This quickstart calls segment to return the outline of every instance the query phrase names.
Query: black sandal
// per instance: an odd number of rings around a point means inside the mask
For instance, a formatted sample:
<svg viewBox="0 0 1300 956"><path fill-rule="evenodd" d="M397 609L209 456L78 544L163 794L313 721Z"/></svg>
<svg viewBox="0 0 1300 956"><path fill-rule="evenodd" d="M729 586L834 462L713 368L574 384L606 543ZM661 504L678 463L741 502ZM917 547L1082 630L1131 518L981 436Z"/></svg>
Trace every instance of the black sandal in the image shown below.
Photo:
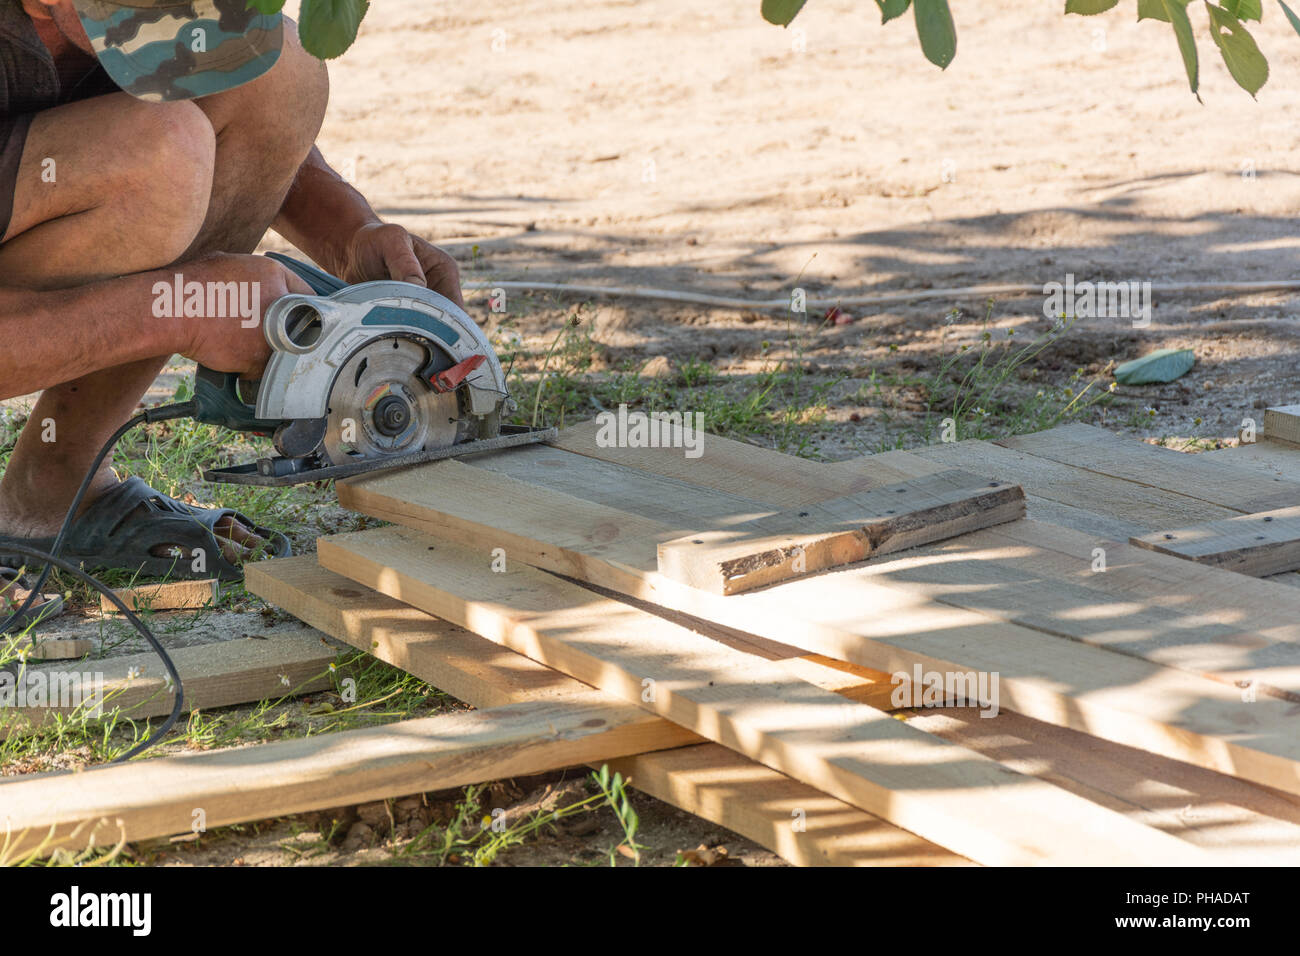
<svg viewBox="0 0 1300 956"><path fill-rule="evenodd" d="M214 527L222 518L231 517L270 544L268 556L287 557L291 552L290 542L284 534L254 525L247 517L231 509L205 508L189 505L155 491L138 477L130 477L96 499L71 527L61 556L90 570L119 569L148 576L193 579L215 577L224 581L239 581L244 572L225 558ZM54 539L28 539L0 536L0 565L19 567L40 562L4 552L6 542L48 552L53 547ZM194 565L201 552L203 558L197 569Z"/></svg>

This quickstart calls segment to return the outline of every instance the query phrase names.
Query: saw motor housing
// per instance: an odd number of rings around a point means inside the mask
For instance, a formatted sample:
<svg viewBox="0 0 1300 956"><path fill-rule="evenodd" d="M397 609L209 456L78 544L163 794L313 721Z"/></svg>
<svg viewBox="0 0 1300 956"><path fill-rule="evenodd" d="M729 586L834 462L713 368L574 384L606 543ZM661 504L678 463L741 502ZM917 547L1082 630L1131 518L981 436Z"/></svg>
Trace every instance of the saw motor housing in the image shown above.
<svg viewBox="0 0 1300 956"><path fill-rule="evenodd" d="M455 396L455 433L448 442L444 428L439 446L496 436L509 399L503 369L483 331L462 309L438 293L408 283L385 281L353 285L329 297L293 295L283 297L266 309L264 333L273 351L256 394L255 415L260 421L277 421L277 450L293 458L323 446L330 430L346 431L348 421L356 431L361 457L383 457L381 438L414 415L413 398L417 403L426 393L404 394L401 388L379 397L364 395L379 407L349 406L357 381L348 381L343 373L364 374L358 363L380 357L385 350L401 351L405 342L425 350L426 361L412 372L411 388L427 388L430 393ZM483 357L450 392L437 392L436 376L478 357ZM339 465L338 445L348 443L346 435L327 451L332 464ZM326 423L316 443L303 452L320 423ZM396 454L422 449L400 446L390 452Z"/></svg>

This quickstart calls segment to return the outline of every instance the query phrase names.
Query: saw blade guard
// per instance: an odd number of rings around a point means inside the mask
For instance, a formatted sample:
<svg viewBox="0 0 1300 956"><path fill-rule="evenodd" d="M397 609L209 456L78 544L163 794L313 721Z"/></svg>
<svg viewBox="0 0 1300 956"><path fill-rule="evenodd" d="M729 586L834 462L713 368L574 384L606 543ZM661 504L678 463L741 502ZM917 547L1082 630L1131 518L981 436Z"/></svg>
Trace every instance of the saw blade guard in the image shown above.
<svg viewBox="0 0 1300 956"><path fill-rule="evenodd" d="M504 412L509 398L504 373L488 338L467 313L449 299L428 289L405 282L380 281L353 285L329 296L287 295L272 303L265 312L264 334L272 352L259 389L256 408L257 417L272 420L319 419L329 416L330 396L339 373L354 354L375 340L396 337L425 343L446 368L479 354L486 358L464 380L467 413L493 428Z"/></svg>

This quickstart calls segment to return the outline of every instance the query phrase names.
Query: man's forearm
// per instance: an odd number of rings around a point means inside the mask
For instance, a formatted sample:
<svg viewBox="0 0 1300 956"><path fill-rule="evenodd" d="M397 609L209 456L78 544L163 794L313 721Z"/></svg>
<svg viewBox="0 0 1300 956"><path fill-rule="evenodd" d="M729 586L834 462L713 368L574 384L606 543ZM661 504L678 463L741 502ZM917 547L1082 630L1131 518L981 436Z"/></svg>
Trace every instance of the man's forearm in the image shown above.
<svg viewBox="0 0 1300 956"><path fill-rule="evenodd" d="M326 269L337 274L343 271L346 253L342 245L364 225L378 221L378 217L363 196L332 169L325 161L318 148L314 147L298 173L273 226L275 230Z"/></svg>
<svg viewBox="0 0 1300 956"><path fill-rule="evenodd" d="M181 317L156 317L153 313L154 283L173 281L170 273L158 271L117 278L65 290L37 291L0 288L0 359L0 399L23 395L72 380L92 372L150 358L167 356L188 349L196 319Z"/></svg>

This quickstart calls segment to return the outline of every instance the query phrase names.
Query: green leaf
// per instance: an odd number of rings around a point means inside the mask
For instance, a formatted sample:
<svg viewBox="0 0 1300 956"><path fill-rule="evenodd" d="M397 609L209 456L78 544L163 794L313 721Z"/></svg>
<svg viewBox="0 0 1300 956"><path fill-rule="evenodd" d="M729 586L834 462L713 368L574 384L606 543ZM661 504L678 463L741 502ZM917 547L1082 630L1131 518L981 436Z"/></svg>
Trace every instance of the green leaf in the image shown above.
<svg viewBox="0 0 1300 956"><path fill-rule="evenodd" d="M1160 349L1140 358L1121 364L1115 371L1115 378L1118 383L1126 385L1136 385L1172 382L1183 375L1192 368L1195 362L1195 356L1191 349L1180 349L1166 348Z"/></svg>
<svg viewBox="0 0 1300 956"><path fill-rule="evenodd" d="M1205 0L1210 17L1211 34L1231 75L1241 87L1254 96L1268 79L1268 64L1254 40L1239 20L1226 10Z"/></svg>
<svg viewBox="0 0 1300 956"><path fill-rule="evenodd" d="M1138 9L1140 19L1155 19L1171 23L1173 27L1188 78L1191 91L1200 99L1198 91L1199 83L1199 60L1191 24L1185 8L1191 0L1139 0Z"/></svg>
<svg viewBox="0 0 1300 956"><path fill-rule="evenodd" d="M286 0L247 0L246 5L246 9L254 9L259 13L265 15L273 14L281 11Z"/></svg>
<svg viewBox="0 0 1300 956"><path fill-rule="evenodd" d="M927 59L942 69L946 69L955 56L957 39L953 21L947 0L914 0L913 7L917 32L920 39L923 52Z"/></svg>
<svg viewBox="0 0 1300 956"><path fill-rule="evenodd" d="M761 10L763 18L769 22L777 25L786 26L791 22L800 11L806 0L762 0Z"/></svg>
<svg viewBox="0 0 1300 956"><path fill-rule="evenodd" d="M1095 15L1113 8L1118 4L1119 0L1067 0L1065 11L1068 14Z"/></svg>
<svg viewBox="0 0 1300 956"><path fill-rule="evenodd" d="M1293 28L1300 35L1300 19L1283 0L1278 1Z"/></svg>
<svg viewBox="0 0 1300 956"><path fill-rule="evenodd" d="M1224 0L1222 5L1227 11L1240 20L1247 20L1262 21L1262 0Z"/></svg>
<svg viewBox="0 0 1300 956"><path fill-rule="evenodd" d="M900 16L905 13L910 5L911 0L876 0L877 6L880 8L882 20L881 21L882 25Z"/></svg>
<svg viewBox="0 0 1300 956"><path fill-rule="evenodd" d="M355 40L359 26L369 7L369 0L302 0L299 24L299 35L305 49L319 59L332 59L342 54Z"/></svg>

